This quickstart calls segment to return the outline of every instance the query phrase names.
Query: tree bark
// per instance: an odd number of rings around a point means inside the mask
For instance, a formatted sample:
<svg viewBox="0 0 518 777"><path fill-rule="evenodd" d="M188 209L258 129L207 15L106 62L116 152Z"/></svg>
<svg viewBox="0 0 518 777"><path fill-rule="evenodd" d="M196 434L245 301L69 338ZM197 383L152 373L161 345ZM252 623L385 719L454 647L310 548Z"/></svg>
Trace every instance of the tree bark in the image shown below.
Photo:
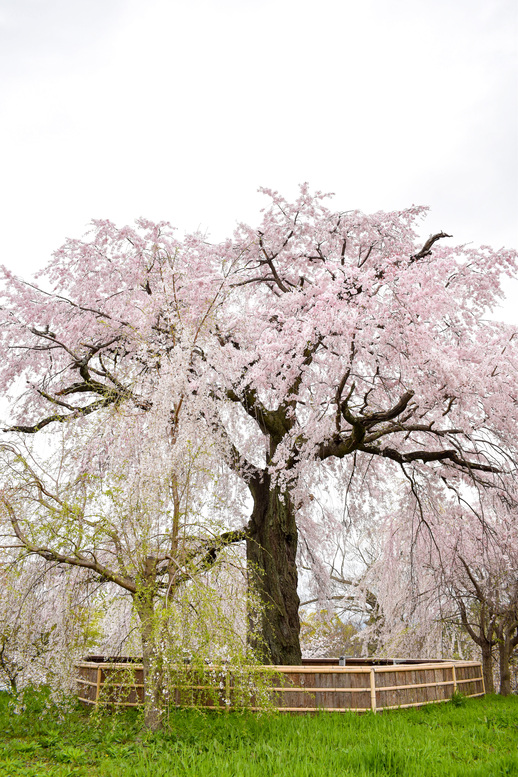
<svg viewBox="0 0 518 777"><path fill-rule="evenodd" d="M298 665L302 662L299 636L300 628L297 586L298 579L296 561L298 539L294 507L288 492L281 492L278 487L272 487L270 475L264 471L248 483L254 500L253 512L248 526L247 549L247 560L249 580L253 594L259 598L259 609L251 608L249 628L249 642L265 663L280 665Z"/></svg>
<svg viewBox="0 0 518 777"><path fill-rule="evenodd" d="M502 620L497 629L499 657L499 670L500 688L499 693L505 696L510 695L512 691L511 686L511 671L510 664L513 653L518 641L518 635L516 621L512 616Z"/></svg>
<svg viewBox="0 0 518 777"><path fill-rule="evenodd" d="M499 642L499 658L500 694L506 696L511 694L511 683L510 660L510 647L509 640L504 630L503 638Z"/></svg>
<svg viewBox="0 0 518 777"><path fill-rule="evenodd" d="M492 645L487 640L481 641L482 663L482 667L485 690L486 693L495 693L493 673Z"/></svg>
<svg viewBox="0 0 518 777"><path fill-rule="evenodd" d="M154 643L147 632L147 628L142 624L143 671L144 681L144 723L147 729L151 731L156 731L160 729L162 725L162 717L160 688L157 681L153 647Z"/></svg>
<svg viewBox="0 0 518 777"><path fill-rule="evenodd" d="M160 669L157 665L157 652L155 648L156 635L155 612L155 602L156 560L149 556L146 560L145 568L139 583L137 593L133 595L134 604L140 620L141 629L144 695L144 725L151 731L158 731L162 726L163 696L162 682L160 676Z"/></svg>
<svg viewBox="0 0 518 777"><path fill-rule="evenodd" d="M482 669L485 691L487 693L495 693L493 674L493 661L492 648L495 643L492 638L494 634L494 620L488 616L484 602L480 600L480 608L478 614L478 627L476 631L470 622L466 608L461 595L457 592L455 596L459 610L463 627L476 644L480 647L482 656Z"/></svg>

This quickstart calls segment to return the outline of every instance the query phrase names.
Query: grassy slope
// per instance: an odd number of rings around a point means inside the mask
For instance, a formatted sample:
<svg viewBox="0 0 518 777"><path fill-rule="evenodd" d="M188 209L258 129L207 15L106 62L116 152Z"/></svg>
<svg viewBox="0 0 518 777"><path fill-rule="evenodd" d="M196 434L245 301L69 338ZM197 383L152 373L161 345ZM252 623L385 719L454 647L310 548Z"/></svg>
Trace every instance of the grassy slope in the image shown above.
<svg viewBox="0 0 518 777"><path fill-rule="evenodd" d="M503 775L518 775L518 696L505 699L494 696L466 701L457 707L452 704L434 705L417 710L401 710L380 715L324 714L314 717L229 714L203 714L195 712L173 712L167 730L152 736L142 730L139 715L132 711L116 716L91 716L81 711L73 711L61 720L55 711L46 711L42 698L32 698L25 713L16 716L9 708L7 695L0 693L0 777L71 777L207 777L261 777L280 775L291 777L339 777L373 775L396 777L499 777Z"/></svg>

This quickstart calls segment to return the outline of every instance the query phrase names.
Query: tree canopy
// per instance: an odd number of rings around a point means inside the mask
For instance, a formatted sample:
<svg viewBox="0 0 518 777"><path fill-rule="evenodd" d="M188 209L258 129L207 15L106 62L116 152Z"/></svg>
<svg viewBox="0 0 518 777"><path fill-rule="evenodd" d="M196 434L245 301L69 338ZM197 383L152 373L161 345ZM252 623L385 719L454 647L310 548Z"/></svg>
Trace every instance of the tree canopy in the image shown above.
<svg viewBox="0 0 518 777"><path fill-rule="evenodd" d="M318 485L331 479L342 488L349 519L372 508L391 509L390 493L395 487L406 491L405 509L426 521L428 494L447 492L478 509L478 495L488 488L513 503L518 411L516 381L518 358L515 329L487 318L502 296L501 277L517 275L517 252L451 245L449 235L439 231L423 242L416 232L427 209L416 207L391 213L330 210L327 196L302 186L297 200L289 202L273 191L263 190L270 200L258 228L240 224L231 239L213 246L200 233L179 239L170 225L140 220L133 229L98 220L85 240L68 240L33 284L4 271L0 387L14 399L5 430L28 437L62 424L71 436L94 415L111 412L148 415L166 385L166 401L160 400L163 424L173 442L181 432L178 416L189 399L189 430L202 429L253 501L251 512L229 515L230 526L245 530L249 573L263 599L260 628L266 661L300 663L296 554L317 558L340 521L328 509L314 510Z"/></svg>

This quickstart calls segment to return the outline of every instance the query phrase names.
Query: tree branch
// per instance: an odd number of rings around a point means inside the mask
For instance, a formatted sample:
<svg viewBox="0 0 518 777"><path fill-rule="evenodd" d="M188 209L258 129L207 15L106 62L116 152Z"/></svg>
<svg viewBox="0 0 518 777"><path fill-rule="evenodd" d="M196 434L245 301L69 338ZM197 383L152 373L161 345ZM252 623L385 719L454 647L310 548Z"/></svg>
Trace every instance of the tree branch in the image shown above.
<svg viewBox="0 0 518 777"><path fill-rule="evenodd" d="M55 422L63 423L81 417L86 416L117 401L118 397L115 395L111 397L106 397L85 407L79 408L68 414L54 414L45 418L33 425L17 425L1 429L5 432L19 432L28 434L32 434L36 433L49 424Z"/></svg>
<svg viewBox="0 0 518 777"><path fill-rule="evenodd" d="M419 252L411 256L411 261L416 261L432 254L431 249L434 244L439 240L445 238L450 238L453 236L443 232L441 232L434 235L430 236L423 246Z"/></svg>
<svg viewBox="0 0 518 777"><path fill-rule="evenodd" d="M94 556L92 561L79 554L72 556L61 553L53 549L36 545L32 543L22 530L13 507L5 497L1 494L0 501L4 506L7 511L13 529L17 537L24 547L31 553L39 555L48 561L54 561L59 563L88 569L108 580L133 593L137 593L137 587L134 581L130 578L121 575L102 564Z"/></svg>

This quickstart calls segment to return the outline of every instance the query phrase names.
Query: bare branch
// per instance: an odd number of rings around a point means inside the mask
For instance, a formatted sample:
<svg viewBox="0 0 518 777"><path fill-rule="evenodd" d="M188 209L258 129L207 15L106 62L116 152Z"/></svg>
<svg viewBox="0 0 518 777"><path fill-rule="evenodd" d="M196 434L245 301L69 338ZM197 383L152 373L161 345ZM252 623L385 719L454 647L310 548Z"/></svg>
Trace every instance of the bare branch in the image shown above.
<svg viewBox="0 0 518 777"><path fill-rule="evenodd" d="M439 240L445 238L450 238L453 236L443 232L441 232L434 235L430 236L423 246L419 252L411 257L411 261L416 261L432 254L431 250L432 246Z"/></svg>

